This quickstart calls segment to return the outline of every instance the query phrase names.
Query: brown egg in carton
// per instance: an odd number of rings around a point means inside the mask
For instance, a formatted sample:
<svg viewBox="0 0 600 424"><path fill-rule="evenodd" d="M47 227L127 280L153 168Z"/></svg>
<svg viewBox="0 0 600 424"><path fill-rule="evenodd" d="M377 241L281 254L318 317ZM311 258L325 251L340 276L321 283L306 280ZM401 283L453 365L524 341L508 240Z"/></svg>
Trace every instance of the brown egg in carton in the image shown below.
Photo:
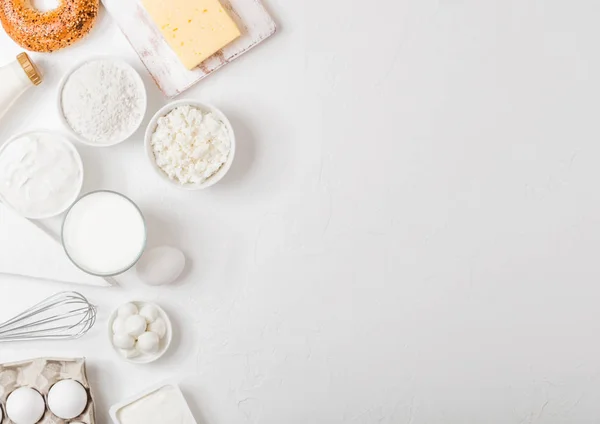
<svg viewBox="0 0 600 424"><path fill-rule="evenodd" d="M95 424L94 404L86 372L85 359L81 358L73 359L47 358L40 358L29 360L4 364L0 364L0 402L2 406L3 419L0 424L15 424L6 415L6 402L8 397L12 392L20 387L29 387L39 392L45 398L46 410L39 424L67 424L77 422L85 424ZM61 419L52 414L48 407L48 393L53 385L62 380L74 380L80 383L87 391L88 402L84 412L78 417L68 420Z"/></svg>

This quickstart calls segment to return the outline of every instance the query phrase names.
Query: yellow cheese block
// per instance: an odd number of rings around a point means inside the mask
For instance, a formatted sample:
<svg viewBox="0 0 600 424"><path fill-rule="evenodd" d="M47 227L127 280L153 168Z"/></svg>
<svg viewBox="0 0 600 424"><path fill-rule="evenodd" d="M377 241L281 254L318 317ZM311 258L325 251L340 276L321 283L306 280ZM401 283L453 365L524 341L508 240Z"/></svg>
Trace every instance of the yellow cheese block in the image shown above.
<svg viewBox="0 0 600 424"><path fill-rule="evenodd" d="M239 29L233 20L225 10L219 0L143 0L143 4L169 44L181 61L188 69L192 69L234 40L238 38L241 34Z"/></svg>

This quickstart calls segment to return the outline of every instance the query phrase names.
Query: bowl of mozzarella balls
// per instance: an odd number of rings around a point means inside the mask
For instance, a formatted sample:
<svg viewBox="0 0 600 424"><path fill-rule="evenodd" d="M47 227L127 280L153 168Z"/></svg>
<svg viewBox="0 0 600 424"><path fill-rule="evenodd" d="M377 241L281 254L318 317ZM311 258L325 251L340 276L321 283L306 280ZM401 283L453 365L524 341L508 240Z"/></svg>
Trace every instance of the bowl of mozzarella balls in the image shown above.
<svg viewBox="0 0 600 424"><path fill-rule="evenodd" d="M169 348L172 338L172 325L167 315L162 308L153 303L145 302L129 302L121 306L113 312L109 320L109 335L113 347L122 358L130 363L145 364L158 360Z"/></svg>
<svg viewBox="0 0 600 424"><path fill-rule="evenodd" d="M200 190L210 187L222 179L231 167L235 154L235 136L231 124L223 112L211 105L192 100L179 100L165 106L156 113L148 125L145 136L145 151L152 167L160 178L179 188L187 190Z"/></svg>

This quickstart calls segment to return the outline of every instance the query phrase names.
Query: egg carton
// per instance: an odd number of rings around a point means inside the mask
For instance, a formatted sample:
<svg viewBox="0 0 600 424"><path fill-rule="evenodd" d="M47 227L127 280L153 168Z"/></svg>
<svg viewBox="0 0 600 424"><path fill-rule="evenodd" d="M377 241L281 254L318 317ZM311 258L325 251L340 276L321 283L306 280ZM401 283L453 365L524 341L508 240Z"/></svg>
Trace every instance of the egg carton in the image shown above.
<svg viewBox="0 0 600 424"><path fill-rule="evenodd" d="M66 424L74 422L80 422L86 424L95 424L94 403L86 373L85 358L70 359L50 358L38 358L29 360L4 364L0 364L0 402L4 418L0 424L15 424L6 415L6 401L9 395L16 389L20 387L29 387L38 391L44 398L46 402L46 411L38 424ZM64 420L53 415L47 407L47 398L50 388L59 381L70 379L77 381L86 389L88 396L88 403L83 413L79 416L70 420Z"/></svg>

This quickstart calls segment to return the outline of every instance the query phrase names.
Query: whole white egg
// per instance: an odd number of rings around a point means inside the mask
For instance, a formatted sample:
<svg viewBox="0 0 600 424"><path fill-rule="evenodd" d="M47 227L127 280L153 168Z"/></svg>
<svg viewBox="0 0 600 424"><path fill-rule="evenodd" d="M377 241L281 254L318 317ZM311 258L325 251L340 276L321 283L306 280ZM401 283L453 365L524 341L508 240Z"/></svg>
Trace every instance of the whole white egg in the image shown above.
<svg viewBox="0 0 600 424"><path fill-rule="evenodd" d="M52 386L48 394L48 406L51 412L58 417L64 419L72 419L82 414L87 406L88 400L87 390L78 382L74 380L62 380Z"/></svg>
<svg viewBox="0 0 600 424"><path fill-rule="evenodd" d="M41 419L45 411L45 403L41 394L32 388L26 387L20 387L11 393L8 397L6 403L6 411L9 419L16 424L35 424Z"/></svg>
<svg viewBox="0 0 600 424"><path fill-rule="evenodd" d="M127 318L125 322L125 329L126 333L133 337L137 337L146 331L147 323L145 318L140 315L132 315Z"/></svg>
<svg viewBox="0 0 600 424"><path fill-rule="evenodd" d="M159 338L157 334L152 332L146 332L139 336L136 346L143 352L148 353L156 353L159 349Z"/></svg>
<svg viewBox="0 0 600 424"><path fill-rule="evenodd" d="M179 250L169 246L161 246L148 250L138 262L136 266L137 275L145 283L153 286L170 284L177 280L185 268L185 255Z"/></svg>

